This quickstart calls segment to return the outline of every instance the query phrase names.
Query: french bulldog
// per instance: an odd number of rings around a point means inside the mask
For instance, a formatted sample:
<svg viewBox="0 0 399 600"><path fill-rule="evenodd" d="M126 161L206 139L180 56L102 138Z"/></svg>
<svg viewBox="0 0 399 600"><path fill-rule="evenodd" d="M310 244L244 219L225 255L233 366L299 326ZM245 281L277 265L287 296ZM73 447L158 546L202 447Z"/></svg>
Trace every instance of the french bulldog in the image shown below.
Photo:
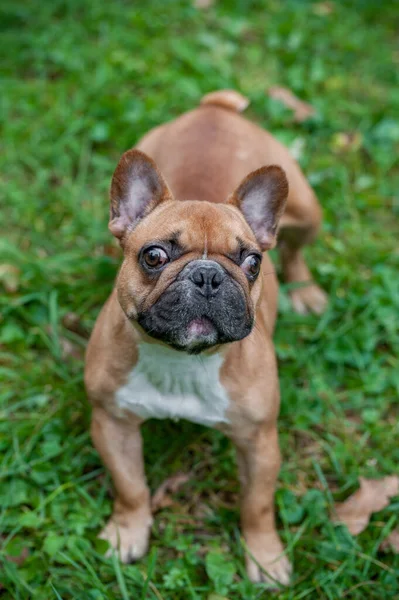
<svg viewBox="0 0 399 600"><path fill-rule="evenodd" d="M135 147L123 154L112 178L109 231L119 240L124 256L113 291L98 317L87 349L85 375L86 391L93 407L91 432L94 444L113 479L116 494L112 517L101 533L124 563L140 559L148 549L152 519L149 491L144 474L140 425L147 419L184 419L222 430L236 445L241 489L241 525L246 548L247 570L250 580L289 584L291 567L275 527L274 492L280 465L277 424L280 398L277 367L272 337L276 318L278 283L268 252L279 241L283 275L293 285L290 294L295 311L320 313L326 305L326 295L313 281L302 254L302 247L313 239L321 222L321 209L309 184L286 148L265 131L240 115L249 101L231 89L205 95L198 108L150 131Z"/></svg>

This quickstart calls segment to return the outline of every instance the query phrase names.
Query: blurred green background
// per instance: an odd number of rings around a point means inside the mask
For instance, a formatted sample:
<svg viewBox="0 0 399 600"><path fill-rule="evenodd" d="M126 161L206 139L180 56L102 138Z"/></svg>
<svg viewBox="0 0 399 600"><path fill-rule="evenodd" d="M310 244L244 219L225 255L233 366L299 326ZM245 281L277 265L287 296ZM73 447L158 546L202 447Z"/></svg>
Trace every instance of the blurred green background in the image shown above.
<svg viewBox="0 0 399 600"><path fill-rule="evenodd" d="M0 599L73 599L253 600L268 597L268 592L246 580L238 524L238 488L233 449L221 434L186 423L151 422L145 425L147 471L151 490L176 471L191 472L190 480L175 497L173 506L156 515L151 555L136 565L126 566L104 559L105 544L95 538L111 509L111 483L88 437L89 412L82 385L83 351L89 331L111 288L121 257L107 230L109 182L119 156L150 128L197 105L204 92L227 87L237 89L252 100L247 114L291 148L318 194L326 215L322 231L306 255L317 280L330 295L330 306L322 318L294 315L282 285L276 342L283 398L280 425L283 462L277 495L278 525L295 568L293 586L279 594L279 599L399 598L398 556L380 551L380 543L398 524L399 498L373 518L367 530L356 539L329 520L332 503L348 496L356 487L359 475L378 477L398 471L399 340L398 203L399 90L398 3L369 1L217 1L202 10L189 1L2 1L0 8L1 87L0 264ZM266 93L272 85L285 86L316 109L316 116L296 124L292 112Z"/></svg>

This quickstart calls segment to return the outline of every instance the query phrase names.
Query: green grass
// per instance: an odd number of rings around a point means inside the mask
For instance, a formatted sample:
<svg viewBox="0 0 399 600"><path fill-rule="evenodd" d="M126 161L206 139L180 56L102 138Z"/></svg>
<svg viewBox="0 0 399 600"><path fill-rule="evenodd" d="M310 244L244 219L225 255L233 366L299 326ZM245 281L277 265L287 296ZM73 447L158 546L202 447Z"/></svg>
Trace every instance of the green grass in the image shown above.
<svg viewBox="0 0 399 600"><path fill-rule="evenodd" d="M186 423L150 422L144 426L147 473L152 490L171 473L191 470L192 478L176 496L176 504L156 516L151 554L137 565L124 566L104 558L105 544L95 538L111 509L110 481L88 436L90 413L82 383L82 349L100 308L109 293L120 260L107 229L109 182L119 156L150 128L196 105L202 93L230 86L251 97L250 115L287 144L301 150L300 162L318 194L326 214L320 238L306 253L316 278L331 297L328 311L321 317L299 317L290 310L286 290L282 287L276 345L279 358L282 399L280 426L283 461L278 490L279 528L296 570L291 588L279 594L280 599L399 598L398 556L378 551L381 539L398 524L399 499L373 518L367 530L356 539L329 521L330 506L353 492L359 475L376 477L398 472L399 313L398 238L399 53L397 45L398 3L354 0L317 3L306 1L218 1L207 11L197 11L190 1L109 2L4 0L0 9L2 70L1 215L0 264L0 309L0 461L1 599L162 600L210 599L253 600L269 597L268 592L246 580L238 524L236 471L232 446L221 434ZM317 108L318 116L304 124L294 124L291 113L264 93L270 85L285 85ZM30 553L19 565L9 559L24 550ZM66 340L73 344L74 352L65 354ZM346 133L357 135L348 145ZM79 317L72 327L70 313Z"/></svg>

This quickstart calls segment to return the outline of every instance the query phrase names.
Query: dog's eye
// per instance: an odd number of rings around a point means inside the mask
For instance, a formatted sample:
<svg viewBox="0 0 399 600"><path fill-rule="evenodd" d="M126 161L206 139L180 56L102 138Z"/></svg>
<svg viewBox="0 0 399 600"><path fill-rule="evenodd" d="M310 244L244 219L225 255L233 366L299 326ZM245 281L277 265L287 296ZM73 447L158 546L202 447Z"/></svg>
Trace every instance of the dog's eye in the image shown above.
<svg viewBox="0 0 399 600"><path fill-rule="evenodd" d="M152 268L158 268L164 265L169 261L169 257L163 248L154 246L149 248L144 252L143 257L145 263L147 267Z"/></svg>
<svg viewBox="0 0 399 600"><path fill-rule="evenodd" d="M257 255L253 254L249 254L244 261L241 266L246 275L251 278L255 278L259 274L261 262L261 258Z"/></svg>

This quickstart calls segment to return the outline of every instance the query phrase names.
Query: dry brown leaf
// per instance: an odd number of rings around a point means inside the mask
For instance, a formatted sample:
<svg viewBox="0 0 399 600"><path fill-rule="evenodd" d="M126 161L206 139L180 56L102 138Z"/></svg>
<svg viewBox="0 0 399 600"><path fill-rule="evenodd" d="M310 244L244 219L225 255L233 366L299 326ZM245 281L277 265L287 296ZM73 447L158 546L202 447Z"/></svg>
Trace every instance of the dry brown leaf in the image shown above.
<svg viewBox="0 0 399 600"><path fill-rule="evenodd" d="M113 244L105 244L102 246L102 250L104 255L107 256L114 258L120 258L122 253L121 248L120 246L115 243L111 243Z"/></svg>
<svg viewBox="0 0 399 600"><path fill-rule="evenodd" d="M392 551L395 553L399 553L399 528L394 529L381 544L380 548L385 551Z"/></svg>
<svg viewBox="0 0 399 600"><path fill-rule="evenodd" d="M19 555L15 556L9 555L6 556L6 559L11 562L12 562L18 566L21 566L25 561L29 555L29 551L27 547L23 547Z"/></svg>
<svg viewBox="0 0 399 600"><path fill-rule="evenodd" d="M270 97L283 103L288 108L294 110L294 120L297 122L301 122L316 114L315 109L309 104L302 101L298 98L287 88L275 86L268 89L268 93Z"/></svg>
<svg viewBox="0 0 399 600"><path fill-rule="evenodd" d="M6 560L15 564L18 566L24 565L23 564L29 555L29 551L28 548L24 547L21 551L19 555L15 556L7 555L5 556ZM0 582L0 592L5 589L5 588L1 581ZM1 535L0 540L1 542L4 538Z"/></svg>
<svg viewBox="0 0 399 600"><path fill-rule="evenodd" d="M190 475L185 473L178 473L173 476L165 480L158 488L155 492L152 498L151 503L151 508L154 513L161 509L173 505L173 500L169 494L177 492L180 487L190 479Z"/></svg>
<svg viewBox="0 0 399 600"><path fill-rule="evenodd" d="M316 4L315 4L313 8L313 13L318 15L321 16L327 16L333 12L334 10L334 5L330 2L320 2Z"/></svg>
<svg viewBox="0 0 399 600"><path fill-rule="evenodd" d="M199 9L208 8L214 3L214 0L195 0L194 2L194 6Z"/></svg>
<svg viewBox="0 0 399 600"><path fill-rule="evenodd" d="M82 360L84 353L83 349L79 346L75 344L68 339L61 336L60 341L60 345L62 354L62 358L67 359L72 357L78 360Z"/></svg>
<svg viewBox="0 0 399 600"><path fill-rule="evenodd" d="M362 145L363 139L361 133L357 132L339 132L333 136L332 141L332 148L338 152L347 151L355 151L359 150Z"/></svg>
<svg viewBox="0 0 399 600"><path fill-rule="evenodd" d="M5 263L0 266L0 281L7 293L14 293L18 290L20 281L20 269L14 265Z"/></svg>
<svg viewBox="0 0 399 600"><path fill-rule="evenodd" d="M363 531L367 526L372 514L381 510L389 505L389 499L399 493L399 476L388 476L378 480L374 479L359 478L360 488L345 501L335 505L335 521L345 524L352 535L357 535Z"/></svg>
<svg viewBox="0 0 399 600"><path fill-rule="evenodd" d="M64 316L62 320L62 323L66 329L75 333L79 333L81 329L81 321L80 316L73 312L69 312L64 315Z"/></svg>
<svg viewBox="0 0 399 600"><path fill-rule="evenodd" d="M74 333L75 333L81 337L85 338L89 338L89 333L83 324L79 315L73 312L68 312L63 316L62 323L65 328Z"/></svg>

